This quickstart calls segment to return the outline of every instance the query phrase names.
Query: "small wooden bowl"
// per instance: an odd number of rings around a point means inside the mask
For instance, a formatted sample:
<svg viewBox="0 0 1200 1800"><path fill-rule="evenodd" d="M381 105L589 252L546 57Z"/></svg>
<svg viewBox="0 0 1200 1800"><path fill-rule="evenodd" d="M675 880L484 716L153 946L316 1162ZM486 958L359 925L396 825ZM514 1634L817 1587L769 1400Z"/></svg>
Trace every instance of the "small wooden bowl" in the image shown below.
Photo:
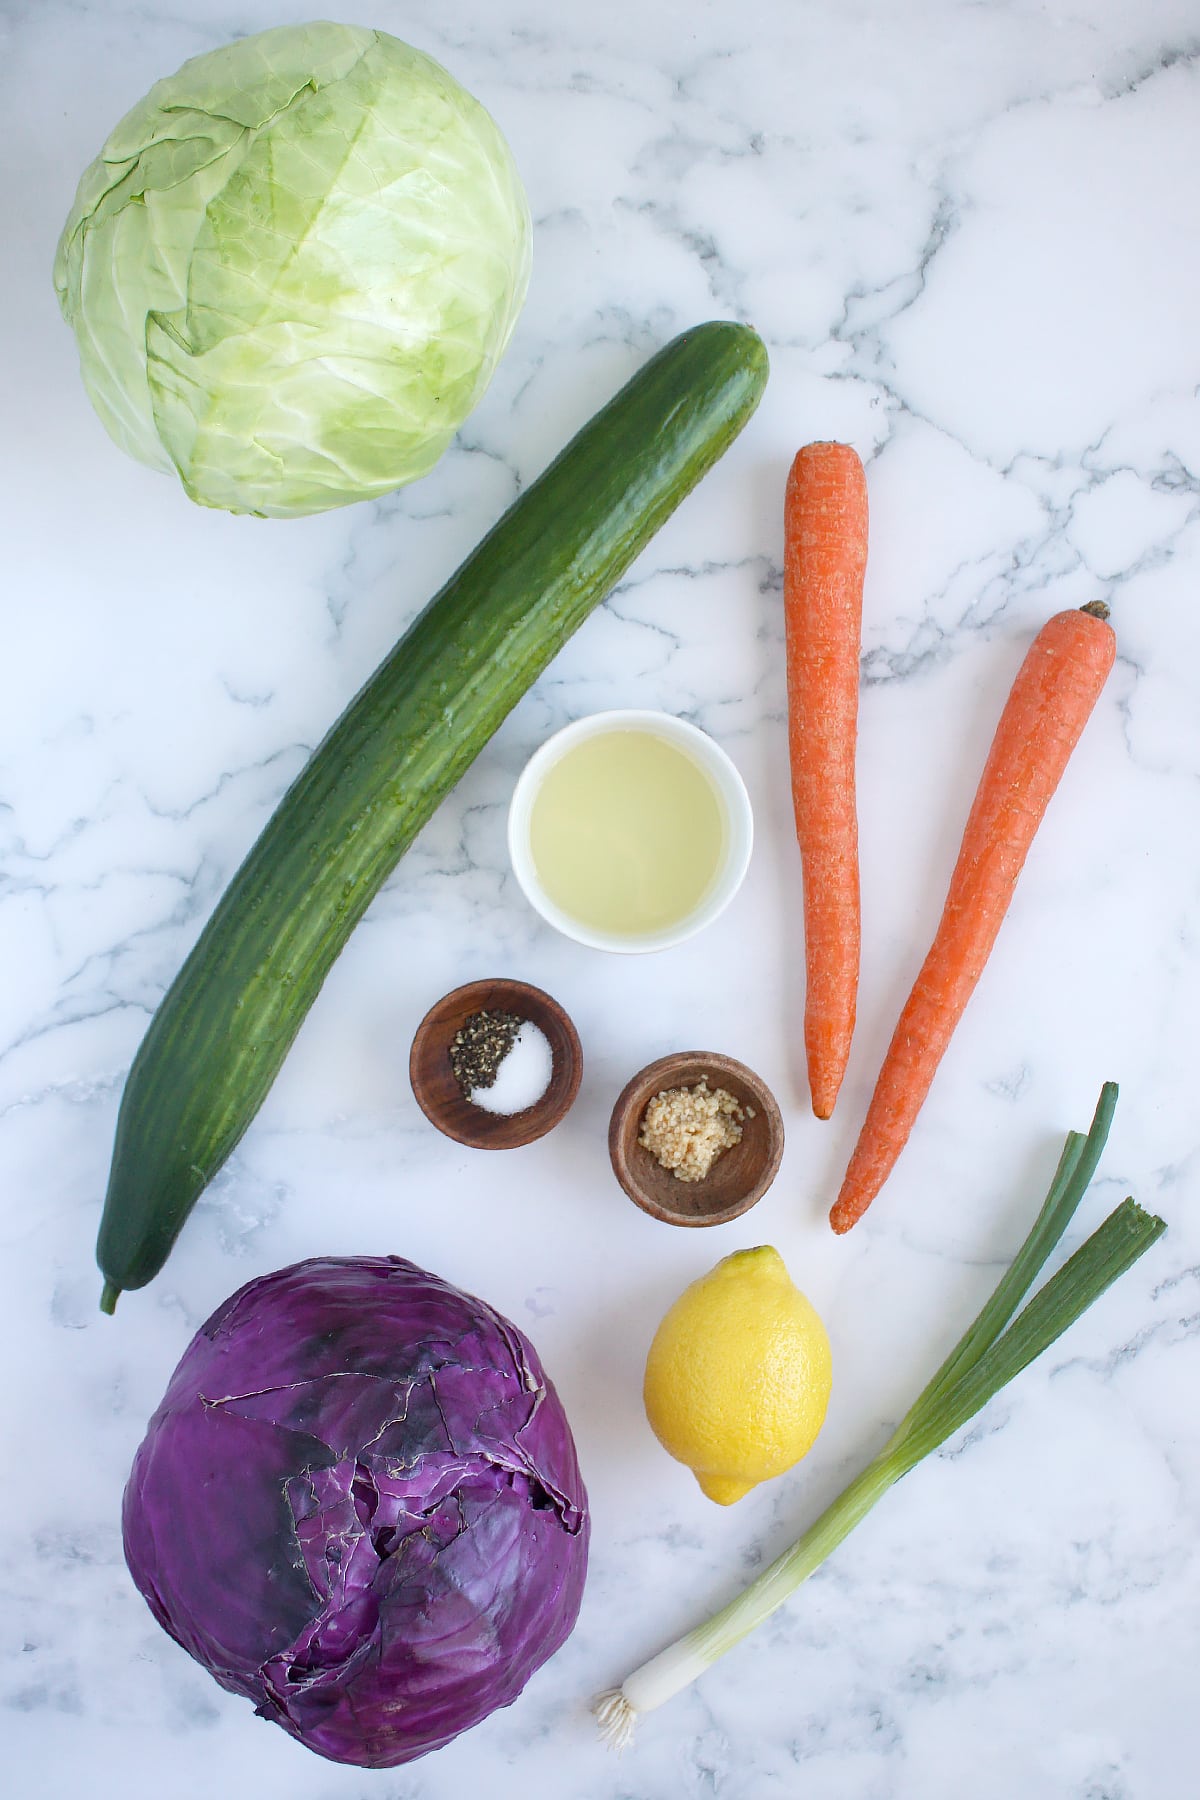
<svg viewBox="0 0 1200 1800"><path fill-rule="evenodd" d="M769 1188L779 1168L784 1146L783 1121L775 1098L760 1078L742 1063L723 1055L701 1052L672 1053L648 1065L632 1078L617 1100L609 1125L609 1153L615 1175L629 1198L650 1216L674 1225L697 1227L725 1223L747 1212ZM664 1089L696 1086L703 1077L710 1089L722 1087L755 1115L743 1118L741 1141L718 1156L709 1175L701 1182L682 1182L637 1141L647 1102Z"/></svg>
<svg viewBox="0 0 1200 1800"><path fill-rule="evenodd" d="M582 1072L582 1050L574 1024L560 1005L540 988L504 978L473 982L448 993L427 1013L418 1028L410 1050L409 1071L413 1092L425 1116L446 1136L475 1149L506 1149L528 1144L548 1133L565 1115L577 1095ZM453 1038L467 1019L479 1011L505 1011L534 1024L548 1039L552 1053L552 1074L546 1090L532 1106L516 1114L493 1114L472 1103L463 1095L450 1063L449 1051Z"/></svg>

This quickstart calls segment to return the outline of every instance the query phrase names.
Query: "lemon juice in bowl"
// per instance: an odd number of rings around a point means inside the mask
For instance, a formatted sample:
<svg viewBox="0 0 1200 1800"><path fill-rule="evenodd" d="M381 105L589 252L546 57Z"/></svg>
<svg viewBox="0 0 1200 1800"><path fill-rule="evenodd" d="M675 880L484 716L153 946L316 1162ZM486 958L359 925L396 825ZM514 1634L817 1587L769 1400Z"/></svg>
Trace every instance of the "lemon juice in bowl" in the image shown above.
<svg viewBox="0 0 1200 1800"><path fill-rule="evenodd" d="M660 949L690 936L722 911L742 881L751 850L752 824L748 798L735 766L710 737L685 721L658 712L615 711L590 716L558 732L531 759L517 785L509 817L509 847L514 870L527 897L542 916L567 935L593 947L629 951Z"/></svg>

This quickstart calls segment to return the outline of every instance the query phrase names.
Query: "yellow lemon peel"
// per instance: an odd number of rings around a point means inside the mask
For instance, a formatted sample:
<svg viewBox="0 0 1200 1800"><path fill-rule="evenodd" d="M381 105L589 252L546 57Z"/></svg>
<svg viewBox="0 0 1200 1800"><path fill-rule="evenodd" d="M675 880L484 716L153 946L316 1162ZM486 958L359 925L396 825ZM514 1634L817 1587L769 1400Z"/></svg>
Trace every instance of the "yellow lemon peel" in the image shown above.
<svg viewBox="0 0 1200 1800"><path fill-rule="evenodd" d="M733 1504L753 1487L791 1468L811 1447L824 1421L831 1387L831 1349L822 1321L804 1294L794 1284L778 1252L768 1245L732 1253L685 1290L661 1321L647 1356L643 1395L648 1422L668 1453L691 1469L705 1495L720 1505Z"/></svg>

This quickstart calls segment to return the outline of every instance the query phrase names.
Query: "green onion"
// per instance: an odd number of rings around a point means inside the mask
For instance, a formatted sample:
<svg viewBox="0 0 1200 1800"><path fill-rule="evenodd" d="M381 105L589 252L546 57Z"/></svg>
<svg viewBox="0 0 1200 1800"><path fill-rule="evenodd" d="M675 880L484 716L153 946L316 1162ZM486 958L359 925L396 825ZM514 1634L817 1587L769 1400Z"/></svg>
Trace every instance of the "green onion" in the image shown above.
<svg viewBox="0 0 1200 1800"><path fill-rule="evenodd" d="M1053 1181L1034 1226L993 1294L879 1453L799 1539L736 1598L701 1625L634 1671L621 1686L598 1697L594 1708L603 1735L619 1748L629 1741L638 1715L656 1708L692 1682L780 1606L831 1553L894 1484L973 1417L1018 1373L1057 1340L1120 1275L1129 1269L1165 1229L1164 1221L1126 1198L1020 1311L1016 1311L1065 1231L1095 1171L1108 1134L1117 1095L1116 1084L1107 1083L1087 1136L1070 1132Z"/></svg>

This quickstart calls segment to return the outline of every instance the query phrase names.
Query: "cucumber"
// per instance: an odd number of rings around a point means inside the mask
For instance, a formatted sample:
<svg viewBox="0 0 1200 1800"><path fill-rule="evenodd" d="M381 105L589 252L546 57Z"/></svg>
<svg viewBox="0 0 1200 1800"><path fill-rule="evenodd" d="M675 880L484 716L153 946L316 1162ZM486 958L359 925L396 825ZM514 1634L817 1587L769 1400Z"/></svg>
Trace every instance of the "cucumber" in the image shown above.
<svg viewBox="0 0 1200 1800"><path fill-rule="evenodd" d="M252 1121L330 967L365 910L413 838L559 648L612 588L656 530L732 441L756 407L767 377L767 353L758 335L743 325L713 321L684 332L656 354L582 430L498 522L415 621L320 743L239 868L147 1029L124 1088L96 1254L105 1282L100 1307L111 1314L121 1290L143 1286L161 1269L191 1208Z"/></svg>

